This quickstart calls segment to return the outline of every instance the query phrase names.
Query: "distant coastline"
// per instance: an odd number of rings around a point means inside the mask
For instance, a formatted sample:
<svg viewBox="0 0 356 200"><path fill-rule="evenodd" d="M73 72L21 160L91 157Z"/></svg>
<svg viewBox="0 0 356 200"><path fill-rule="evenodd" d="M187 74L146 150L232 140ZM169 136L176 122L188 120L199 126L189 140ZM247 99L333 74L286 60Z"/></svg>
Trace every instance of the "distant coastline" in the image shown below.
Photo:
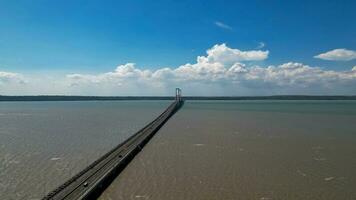
<svg viewBox="0 0 356 200"><path fill-rule="evenodd" d="M6 96L0 95L0 101L104 101L127 100L172 100L175 98L172 96L73 96L55 95L23 96ZM324 96L302 95L274 95L272 96L185 96L183 100L356 100L356 95L348 96L340 96L342 95L334 96Z"/></svg>

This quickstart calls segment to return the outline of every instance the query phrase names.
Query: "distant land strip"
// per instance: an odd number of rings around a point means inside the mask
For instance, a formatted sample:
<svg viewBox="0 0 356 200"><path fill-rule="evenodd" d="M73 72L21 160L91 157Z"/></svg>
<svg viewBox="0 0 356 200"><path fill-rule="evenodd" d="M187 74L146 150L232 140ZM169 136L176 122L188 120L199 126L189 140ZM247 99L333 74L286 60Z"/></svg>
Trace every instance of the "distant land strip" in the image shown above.
<svg viewBox="0 0 356 200"><path fill-rule="evenodd" d="M0 95L0 101L105 101L128 100L172 100L175 98L172 96L75 96L55 95L23 96L10 96ZM184 96L183 99L186 100L356 100L356 95L350 96L344 96L340 95L336 96L298 95L274 95L272 96Z"/></svg>

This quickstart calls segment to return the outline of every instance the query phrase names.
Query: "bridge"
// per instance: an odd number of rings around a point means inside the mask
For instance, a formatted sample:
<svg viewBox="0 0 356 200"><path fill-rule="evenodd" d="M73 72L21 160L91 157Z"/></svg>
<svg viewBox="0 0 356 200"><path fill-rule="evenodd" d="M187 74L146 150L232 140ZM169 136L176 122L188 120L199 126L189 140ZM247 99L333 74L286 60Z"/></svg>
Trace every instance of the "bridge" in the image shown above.
<svg viewBox="0 0 356 200"><path fill-rule="evenodd" d="M144 146L175 112L177 112L184 102L182 99L180 88L176 88L176 95L175 100L164 112L151 122L126 140L102 156L73 177L45 196L42 200L57 200L90 199L96 199L107 187L137 154L141 151Z"/></svg>

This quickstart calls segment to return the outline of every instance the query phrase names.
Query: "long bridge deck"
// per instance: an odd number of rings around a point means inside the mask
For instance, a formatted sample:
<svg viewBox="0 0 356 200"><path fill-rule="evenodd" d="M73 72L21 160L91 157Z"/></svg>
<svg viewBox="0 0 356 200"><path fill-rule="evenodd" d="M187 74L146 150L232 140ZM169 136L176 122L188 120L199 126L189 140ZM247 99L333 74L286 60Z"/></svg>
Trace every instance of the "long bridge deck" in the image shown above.
<svg viewBox="0 0 356 200"><path fill-rule="evenodd" d="M44 197L43 200L53 200L76 199L94 199L100 195L103 191L143 147L164 124L184 103L180 96L160 115L150 123L126 140L101 157L76 175Z"/></svg>

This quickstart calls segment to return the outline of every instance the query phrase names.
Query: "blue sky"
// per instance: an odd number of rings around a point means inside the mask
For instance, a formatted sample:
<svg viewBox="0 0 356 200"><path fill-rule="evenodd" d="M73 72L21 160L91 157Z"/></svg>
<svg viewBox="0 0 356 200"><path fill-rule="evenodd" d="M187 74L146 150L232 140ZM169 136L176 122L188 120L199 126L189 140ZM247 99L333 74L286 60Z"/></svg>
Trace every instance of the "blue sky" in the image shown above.
<svg viewBox="0 0 356 200"><path fill-rule="evenodd" d="M229 48L244 51L260 50L269 52L267 59L254 59L246 61L246 65L266 67L270 65L278 66L290 62L300 63L325 70L340 71L351 70L356 64L356 59L352 58L343 61L332 59L319 59L314 56L336 49L356 51L356 1L223 1L163 1L17 1L0 0L0 72L19 74L26 79L27 74L33 79L50 74L97 74L111 72L119 65L136 62L135 68L142 70L157 70L167 67L174 69L187 63L195 63L198 56L206 56L206 51L215 45L225 43ZM59 88L55 91L42 90L32 92L27 89L18 90L18 93L56 93L73 94L63 87L63 93ZM235 91L225 91L221 94L240 94ZM119 95L124 93L109 92L106 94ZM87 94L78 89L73 93ZM356 91L353 89L346 94L352 94ZM164 90L157 94L165 94ZM3 93L7 93L3 86Z"/></svg>

